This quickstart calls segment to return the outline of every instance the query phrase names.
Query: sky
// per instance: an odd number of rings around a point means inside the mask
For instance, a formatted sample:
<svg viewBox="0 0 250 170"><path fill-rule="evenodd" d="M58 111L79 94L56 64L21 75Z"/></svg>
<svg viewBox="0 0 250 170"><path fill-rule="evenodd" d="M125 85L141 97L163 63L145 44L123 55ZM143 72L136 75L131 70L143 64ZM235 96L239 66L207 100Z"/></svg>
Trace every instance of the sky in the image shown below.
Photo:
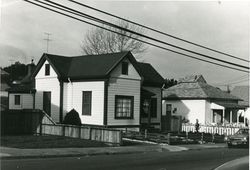
<svg viewBox="0 0 250 170"><path fill-rule="evenodd" d="M86 4L119 16L159 30L172 35L206 46L241 58L249 60L250 4L248 1L148 1L120 1L80 1ZM20 0L1 0L0 45L0 67L5 67L16 61L24 63L30 63L32 57L36 64L42 55L47 50L46 41L46 33L50 33L49 53L61 55L72 56L82 55L81 46L85 35L88 30L94 29L94 27L78 21L71 19L41 8ZM170 78L178 79L189 75L202 74L209 84L223 88L227 85L231 87L238 85L246 85L249 83L247 73L221 67L186 57L154 47L148 46L147 52L141 55L140 60L151 63L160 74L165 78ZM198 52L221 59L247 66L247 63L234 59L179 41L170 38L147 30L146 34L155 38ZM106 20L113 22L115 19L76 5L65 0L52 0L68 6Z"/></svg>

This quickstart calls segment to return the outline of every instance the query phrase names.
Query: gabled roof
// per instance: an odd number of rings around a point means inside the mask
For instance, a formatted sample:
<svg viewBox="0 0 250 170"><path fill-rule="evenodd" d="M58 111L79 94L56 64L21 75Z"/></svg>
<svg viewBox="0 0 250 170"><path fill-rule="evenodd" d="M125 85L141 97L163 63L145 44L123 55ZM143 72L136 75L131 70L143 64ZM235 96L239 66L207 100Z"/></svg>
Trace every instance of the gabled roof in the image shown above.
<svg viewBox="0 0 250 170"><path fill-rule="evenodd" d="M249 106L249 86L235 86L234 89L229 93L231 94L238 97L242 99L244 101L240 101L239 105L240 104Z"/></svg>
<svg viewBox="0 0 250 170"><path fill-rule="evenodd" d="M202 75L192 75L188 76L184 77L186 78L182 78L177 82L182 83L188 83L197 82L201 82L206 83L206 81Z"/></svg>
<svg viewBox="0 0 250 170"><path fill-rule="evenodd" d="M201 81L200 82L198 78L196 81L188 82L182 82L163 91L163 98L166 99L209 99L228 100L242 100L232 95L228 93L224 92L218 88L212 86L206 83L203 80Z"/></svg>
<svg viewBox="0 0 250 170"><path fill-rule="evenodd" d="M162 76L155 70L151 64L147 63L142 63L138 62L138 66L140 75L143 77L143 85L148 86L157 86L162 87L162 86L164 82L164 80Z"/></svg>
<svg viewBox="0 0 250 170"><path fill-rule="evenodd" d="M135 58L133 56L130 52L121 52L117 53L108 54L94 55L88 55L84 56L68 57L50 54L43 54L43 55L38 64L37 68L34 73L33 76L35 76L38 72L45 61L46 60L48 60L51 65L61 79L67 81L69 77L71 80L84 79L89 79L106 78L115 67L126 57L127 57L134 66L137 71L138 71Z"/></svg>

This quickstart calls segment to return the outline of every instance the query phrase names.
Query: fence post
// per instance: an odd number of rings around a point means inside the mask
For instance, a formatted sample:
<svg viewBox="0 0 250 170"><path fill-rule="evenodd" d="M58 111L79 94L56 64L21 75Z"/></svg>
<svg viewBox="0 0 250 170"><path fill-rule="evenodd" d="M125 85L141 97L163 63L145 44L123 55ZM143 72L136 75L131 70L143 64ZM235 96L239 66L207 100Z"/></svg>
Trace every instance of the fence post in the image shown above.
<svg viewBox="0 0 250 170"><path fill-rule="evenodd" d="M81 138L81 126L79 126L79 138Z"/></svg>
<svg viewBox="0 0 250 170"><path fill-rule="evenodd" d="M169 146L171 143L171 134L169 132L167 136L168 142Z"/></svg>
<svg viewBox="0 0 250 170"><path fill-rule="evenodd" d="M186 131L186 139L188 139L188 131Z"/></svg>
<svg viewBox="0 0 250 170"><path fill-rule="evenodd" d="M65 136L65 125L62 125L62 136Z"/></svg>
<svg viewBox="0 0 250 170"><path fill-rule="evenodd" d="M92 129L93 128L89 127L89 140L91 140L92 136Z"/></svg>
<svg viewBox="0 0 250 170"><path fill-rule="evenodd" d="M204 136L204 132L202 132L201 135L201 141L203 145Z"/></svg>
<svg viewBox="0 0 250 170"><path fill-rule="evenodd" d="M144 137L146 140L148 136L147 133L147 129L145 129Z"/></svg>

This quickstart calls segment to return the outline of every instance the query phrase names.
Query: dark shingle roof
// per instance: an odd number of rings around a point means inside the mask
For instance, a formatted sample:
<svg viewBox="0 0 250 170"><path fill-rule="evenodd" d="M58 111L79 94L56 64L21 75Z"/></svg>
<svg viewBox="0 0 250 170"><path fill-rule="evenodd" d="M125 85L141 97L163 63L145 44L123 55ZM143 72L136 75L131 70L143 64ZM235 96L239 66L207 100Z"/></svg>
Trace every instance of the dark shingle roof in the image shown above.
<svg viewBox="0 0 250 170"><path fill-rule="evenodd" d="M148 86L146 85L151 86L157 86L162 87L162 86L164 82L164 80L162 76L155 70L151 64L147 63L141 63L139 62L137 63L138 65L140 75L143 77L143 85Z"/></svg>
<svg viewBox="0 0 250 170"><path fill-rule="evenodd" d="M230 93L233 95L238 97L242 99L244 101L240 101L240 103L238 104L247 105L249 106L249 86L236 86Z"/></svg>
<svg viewBox="0 0 250 170"><path fill-rule="evenodd" d="M163 91L163 98L168 99L213 99L232 100L240 100L239 98L232 95L228 93L224 92L218 88L212 86L206 83L197 81L195 82L183 82L169 88Z"/></svg>
<svg viewBox="0 0 250 170"><path fill-rule="evenodd" d="M90 78L102 78L108 75L111 70L122 60L125 56L130 55L130 52L121 52L117 53L107 54L95 55L91 55L72 57L58 56L60 55L44 54L44 55L49 61L52 65L58 74L63 78L79 79Z"/></svg>

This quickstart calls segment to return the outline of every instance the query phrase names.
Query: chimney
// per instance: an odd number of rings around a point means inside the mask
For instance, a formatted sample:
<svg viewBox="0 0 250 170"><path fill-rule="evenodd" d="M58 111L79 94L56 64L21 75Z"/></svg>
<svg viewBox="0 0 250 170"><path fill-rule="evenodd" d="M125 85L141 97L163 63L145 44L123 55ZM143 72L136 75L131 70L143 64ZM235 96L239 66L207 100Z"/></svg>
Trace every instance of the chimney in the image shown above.
<svg viewBox="0 0 250 170"><path fill-rule="evenodd" d="M28 64L28 71L27 75L29 76L33 73L35 66L34 64L34 60L32 59L30 64Z"/></svg>

